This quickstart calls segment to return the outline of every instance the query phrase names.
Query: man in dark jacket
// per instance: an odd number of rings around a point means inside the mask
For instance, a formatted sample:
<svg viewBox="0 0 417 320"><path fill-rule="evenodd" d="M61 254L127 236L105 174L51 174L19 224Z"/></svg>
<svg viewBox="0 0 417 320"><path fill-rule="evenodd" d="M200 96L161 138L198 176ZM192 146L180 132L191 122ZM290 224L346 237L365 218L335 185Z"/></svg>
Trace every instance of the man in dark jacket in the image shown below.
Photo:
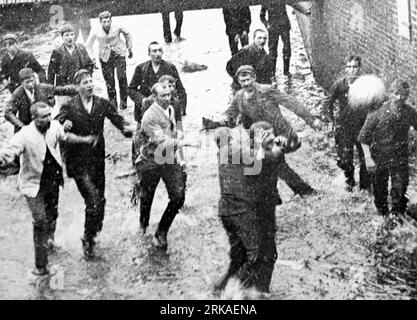
<svg viewBox="0 0 417 320"><path fill-rule="evenodd" d="M19 72L22 69L28 67L38 74L39 82L44 83L46 80L45 71L36 59L33 54L19 49L18 48L16 35L12 34L8 34L3 37L4 46L5 46L7 52L5 56L3 57L0 68L0 79L2 82L2 86L8 88L11 93L20 85Z"/></svg>
<svg viewBox="0 0 417 320"><path fill-rule="evenodd" d="M294 98L271 85L266 85L258 84L255 80L254 70L252 66L241 66L238 70L236 76L243 88L235 94L229 107L225 112L223 116L224 123L233 126L242 123L244 127L248 129L254 123L260 121L268 121L273 125L275 135L280 131L278 125L283 117L281 113L279 105L283 106L296 114L309 124L313 129L317 129L321 127L321 123L319 119L311 114L307 109ZM297 194L301 196L309 195L315 193L315 190L305 182L302 179L284 160L279 167L278 176Z"/></svg>
<svg viewBox="0 0 417 320"><path fill-rule="evenodd" d="M312 13L299 4L288 0L283 0L281 1L276 1L272 4L262 6L260 14L260 19L267 29L269 38L268 44L269 50L269 55L273 63L274 73L276 69L277 53L279 38L281 38L283 45L283 71L284 75L289 75L289 71L291 54L291 48L290 33L291 25L286 9L286 4L293 6L298 11L307 15ZM266 14L268 14L268 19L266 19Z"/></svg>
<svg viewBox="0 0 417 320"><path fill-rule="evenodd" d="M251 14L250 9L247 5L242 7L232 8L223 7L223 13L224 19L226 26L226 33L228 37L229 41L229 46L231 51L232 57L238 50L238 43L240 39L241 47L248 45L249 41L248 35L251 22Z"/></svg>
<svg viewBox="0 0 417 320"><path fill-rule="evenodd" d="M253 35L253 43L242 48L227 62L226 69L227 73L233 78L233 82L232 87L234 91L238 91L241 87L235 76L239 67L243 65L250 65L254 68L257 82L263 84L271 84L274 76L274 68L270 58L264 49L267 39L267 31L260 29L256 29Z"/></svg>
<svg viewBox="0 0 417 320"><path fill-rule="evenodd" d="M289 152L295 150L285 146L278 146L272 125L266 122L257 122L252 125L249 133L241 126L232 129L224 128L217 129L215 136L219 149L218 157L219 163L219 175L221 195L219 205L219 216L230 240L230 265L225 275L215 286L215 292L223 290L231 277L236 277L245 288L253 287L262 292L268 292L275 263L277 257L275 239L275 207L282 203L277 190L277 177L274 173L283 160L283 151ZM276 120L275 125L278 129L279 137L286 141L282 144L298 140L297 136L287 121L282 117ZM241 159L241 163L234 160Z"/></svg>
<svg viewBox="0 0 417 320"><path fill-rule="evenodd" d="M152 94L151 89L154 84L158 82L159 78L164 75L171 75L177 80L176 85L178 96L180 106L182 110L182 115L186 115L187 95L178 73L177 68L172 64L162 59L163 51L162 47L158 42L154 41L149 44L148 49L148 53L151 58L152 59L137 66L128 88L129 97L135 102L134 117L137 122L140 123L142 116L141 112L143 99L151 95Z"/></svg>
<svg viewBox="0 0 417 320"><path fill-rule="evenodd" d="M401 222L407 207L406 193L409 181L409 134L410 126L417 130L417 112L415 108L406 103L410 90L408 82L400 80L396 80L391 84L389 98L380 108L368 114L365 123L360 131L358 139L362 145L364 151L366 164L368 169L375 174L373 182L374 201L379 213L385 218L389 218L388 222L392 223L392 227ZM390 177L391 179L391 202L392 206L390 211L388 201L388 183Z"/></svg>
<svg viewBox="0 0 417 320"><path fill-rule="evenodd" d="M93 146L79 146L75 147L71 145L66 146L66 161L68 177L73 177L81 194L85 201L86 206L85 213L86 215L84 236L82 240L84 252L87 258L92 257L97 233L101 231L104 217L105 203L105 142L103 134L104 121L106 117L122 132L125 137L132 137L133 133L133 129L128 127L128 122L121 116L117 112L109 101L94 95L94 89L93 80L90 71L81 69L75 76L75 82L77 86L79 94L75 97L63 105L57 117L61 122L70 121L70 125L66 127L70 132L80 136L94 135L98 137L97 145Z"/></svg>
<svg viewBox="0 0 417 320"><path fill-rule="evenodd" d="M61 32L63 43L59 48L53 50L48 69L48 83L59 86L69 85L74 83L74 74L81 69L86 69L93 73L94 66L95 66L86 49L82 44L75 43L74 36L75 31L73 25L67 24L62 27Z"/></svg>
<svg viewBox="0 0 417 320"><path fill-rule="evenodd" d="M366 189L371 185L371 181L366 167L362 145L358 141L358 136L368 113L355 111L349 104L348 95L350 87L360 74L361 68L361 57L352 55L347 58L346 65L346 72L333 83L328 96L323 104L322 110L323 118L330 122L333 122L335 127L335 141L337 149L338 159L337 164L344 172L346 180L346 189L351 192L355 185L354 170L354 147L356 147L360 163L359 179L360 177L359 185L360 189ZM334 113L334 105L337 100L339 105L337 114Z"/></svg>
<svg viewBox="0 0 417 320"><path fill-rule="evenodd" d="M21 84L13 93L10 100L6 106L5 111L5 119L14 125L15 129L15 132L19 131L22 127L29 124L32 120L30 112L30 109L33 103L38 102L42 102L46 103L53 108L54 102L54 95L69 95L73 96L77 94L75 87L76 86L58 87L47 84L36 84L33 70L29 68L24 68L19 73Z"/></svg>

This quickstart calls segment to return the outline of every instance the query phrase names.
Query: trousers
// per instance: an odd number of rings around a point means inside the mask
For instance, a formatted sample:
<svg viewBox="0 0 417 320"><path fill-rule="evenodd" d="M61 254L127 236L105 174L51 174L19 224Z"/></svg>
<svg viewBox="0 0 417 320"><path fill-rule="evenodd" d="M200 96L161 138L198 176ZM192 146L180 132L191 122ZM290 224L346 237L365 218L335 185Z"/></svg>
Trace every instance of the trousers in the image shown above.
<svg viewBox="0 0 417 320"><path fill-rule="evenodd" d="M171 30L170 23L169 12L162 12L163 28L164 38L166 42L171 42L172 40ZM180 37L181 33L181 29L183 21L183 12L181 11L175 11L176 26L174 30L174 35L178 37Z"/></svg>
<svg viewBox="0 0 417 320"><path fill-rule="evenodd" d="M279 38L281 38L283 45L283 52L282 50L284 66L284 71L289 71L289 63L291 56L291 48L290 33L290 29L281 29L279 30L270 30L269 33L268 48L269 46L269 55L273 64L274 70L276 70L276 66L278 54L277 50L279 42Z"/></svg>
<svg viewBox="0 0 417 320"><path fill-rule="evenodd" d="M128 85L126 73L126 58L116 54L113 50L111 53L108 62L104 62L100 60L103 76L105 80L109 99L111 103L113 103L117 110L117 103L115 81L115 68L119 84L120 98L120 104L127 105L127 89Z"/></svg>
<svg viewBox="0 0 417 320"><path fill-rule="evenodd" d="M35 266L38 268L45 268L48 264L48 247L47 242L48 238L54 238L54 235L56 227L56 223L58 216L59 183L53 183L48 186L41 186L41 187L36 197L26 197L27 203L32 215L33 223L33 238L34 244Z"/></svg>
<svg viewBox="0 0 417 320"><path fill-rule="evenodd" d="M388 180L391 176L391 197L392 205L391 212L396 214L400 213L403 214L407 207L407 199L405 195L406 193L409 181L409 172L408 159L402 159L399 161L381 164L382 163L376 163L376 170L373 182L374 202L380 214L385 215L389 213L388 203L387 199L388 195Z"/></svg>
<svg viewBox="0 0 417 320"><path fill-rule="evenodd" d="M275 239L275 206L269 206L269 208L261 204L255 209L249 208L241 214L228 216L222 216L221 220L229 239L230 245L230 263L226 273L218 285L218 289L224 289L229 279L234 276L247 288L253 287L262 292L269 292L269 289L275 262L277 258Z"/></svg>
<svg viewBox="0 0 417 320"><path fill-rule="evenodd" d="M238 44L235 40L235 34L228 34L228 35L229 46L231 51L232 57L238 50ZM244 36L242 31L239 35L240 42L241 46L242 47L246 46L249 42L249 39L247 34L245 35Z"/></svg>
<svg viewBox="0 0 417 320"><path fill-rule="evenodd" d="M347 185L351 187L355 186L354 171L354 148L355 146L358 153L360 165L359 178L360 189L367 189L371 184L371 179L367 169L363 150L361 144L353 137L347 136L337 130L336 129L335 140L337 146L337 150L338 160L337 164L344 172L346 180Z"/></svg>
<svg viewBox="0 0 417 320"><path fill-rule="evenodd" d="M184 203L185 199L186 177L186 173L183 167L178 164L165 164L161 165L153 165L149 167L143 166L138 170L139 180L140 217L140 224L144 229L149 225L150 213L155 192L158 184L161 179L164 183L168 192L169 202L163 214L158 226L157 233L167 233L176 215Z"/></svg>
<svg viewBox="0 0 417 320"><path fill-rule="evenodd" d="M73 175L75 182L80 193L84 199L86 208L85 209L85 214L84 235L85 239L91 240L102 230L105 211L105 205L106 201L105 196L105 165L104 160L101 162L97 162L86 165L78 170Z"/></svg>

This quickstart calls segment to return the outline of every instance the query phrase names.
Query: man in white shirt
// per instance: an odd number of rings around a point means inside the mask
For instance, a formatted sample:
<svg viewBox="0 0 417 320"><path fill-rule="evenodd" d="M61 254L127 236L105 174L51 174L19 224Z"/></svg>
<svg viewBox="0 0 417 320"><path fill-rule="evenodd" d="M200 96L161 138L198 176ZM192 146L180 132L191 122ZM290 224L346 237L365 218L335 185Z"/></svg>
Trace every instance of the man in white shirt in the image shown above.
<svg viewBox="0 0 417 320"><path fill-rule="evenodd" d="M132 48L132 39L130 33L124 28L112 25L112 17L110 11L104 11L99 14L99 18L101 26L96 32L92 32L87 41L87 46L91 52L95 40L97 40L99 44L99 57L102 68L103 76L106 82L108 97L117 110L117 102L115 84L114 69L116 69L119 83L120 95L120 109L126 109L127 105L127 87L128 85L126 75L126 51L128 51L128 57L129 59L133 57ZM120 34L124 34L125 42L121 39Z"/></svg>
<svg viewBox="0 0 417 320"><path fill-rule="evenodd" d="M16 157L20 157L20 170L18 178L19 189L26 199L33 218L33 233L35 257L35 267L32 271L33 275L42 276L48 274L48 247L52 248L58 211L59 186L63 185L62 162L59 147L59 142L96 144L97 138L92 136L80 137L70 133L65 133L64 128L58 121L51 121L51 107L43 102L37 102L31 106L30 110L33 121L15 134L0 153L0 165L13 162Z"/></svg>

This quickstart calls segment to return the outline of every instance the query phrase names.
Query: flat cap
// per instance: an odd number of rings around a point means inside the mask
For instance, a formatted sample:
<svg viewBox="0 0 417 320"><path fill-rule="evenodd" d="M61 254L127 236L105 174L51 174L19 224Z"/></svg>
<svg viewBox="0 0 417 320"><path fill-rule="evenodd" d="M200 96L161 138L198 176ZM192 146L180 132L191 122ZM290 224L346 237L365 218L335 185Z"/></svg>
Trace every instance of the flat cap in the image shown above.
<svg viewBox="0 0 417 320"><path fill-rule="evenodd" d="M32 69L30 68L24 68L19 71L19 78L22 82L23 81L30 78L34 76L34 73Z"/></svg>
<svg viewBox="0 0 417 320"><path fill-rule="evenodd" d="M243 65L239 67L236 72L235 76L237 76L242 73L248 73L253 74L254 72L254 68L250 65Z"/></svg>
<svg viewBox="0 0 417 320"><path fill-rule="evenodd" d="M17 42L17 36L14 34L10 33L5 35L4 35L2 40L4 41L9 40L13 40Z"/></svg>
<svg viewBox="0 0 417 320"><path fill-rule="evenodd" d="M81 80L79 79L82 79L82 76L87 75L88 75L92 76L92 72L90 70L86 69L81 69L75 73L74 78L74 82L77 84L79 84Z"/></svg>
<svg viewBox="0 0 417 320"><path fill-rule="evenodd" d="M65 23L62 27L61 25L60 31L61 35L62 35L67 32L75 32L75 29L73 25L69 23Z"/></svg>
<svg viewBox="0 0 417 320"><path fill-rule="evenodd" d="M98 17L100 21L101 20L104 18L106 18L111 17L111 13L108 11L104 11L100 13Z"/></svg>

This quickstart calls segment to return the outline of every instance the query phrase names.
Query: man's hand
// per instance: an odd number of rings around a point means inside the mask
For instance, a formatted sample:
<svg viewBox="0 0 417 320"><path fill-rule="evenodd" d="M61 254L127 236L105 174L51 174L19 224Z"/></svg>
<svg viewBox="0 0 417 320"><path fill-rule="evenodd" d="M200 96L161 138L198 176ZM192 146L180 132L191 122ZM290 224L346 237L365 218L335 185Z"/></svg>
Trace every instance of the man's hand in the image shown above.
<svg viewBox="0 0 417 320"><path fill-rule="evenodd" d="M269 22L265 22L263 23L266 29L269 30L270 28L270 23Z"/></svg>
<svg viewBox="0 0 417 320"><path fill-rule="evenodd" d="M130 60L133 56L133 54L132 50L129 50L128 53L128 57Z"/></svg>
<svg viewBox="0 0 417 320"><path fill-rule="evenodd" d="M73 125L72 121L68 120L66 120L63 125L64 131L66 131L66 132L71 130L73 126Z"/></svg>
<svg viewBox="0 0 417 320"><path fill-rule="evenodd" d="M319 118L315 118L313 122L312 122L310 126L312 126L310 127L317 131L318 130L322 130L323 126L323 125L322 121Z"/></svg>
<svg viewBox="0 0 417 320"><path fill-rule="evenodd" d="M274 140L275 139L274 135L270 132L264 131L262 134L262 148L265 150L269 149L269 148L271 144Z"/></svg>
<svg viewBox="0 0 417 320"><path fill-rule="evenodd" d="M274 140L274 144L279 147L284 147L284 148L288 146L288 139L286 137L282 136L276 136Z"/></svg>
<svg viewBox="0 0 417 320"><path fill-rule="evenodd" d="M86 143L91 144L92 147L96 147L97 144L99 140L98 136L94 136L90 135L92 136L88 136L84 137L86 138Z"/></svg>
<svg viewBox="0 0 417 320"><path fill-rule="evenodd" d="M284 158L284 154L282 148L283 147L279 147L281 146L275 144L272 148L271 151L272 154L275 159L282 159Z"/></svg>
<svg viewBox="0 0 417 320"><path fill-rule="evenodd" d="M129 124L124 127L122 132L123 134L126 138L130 138L135 134L137 126L133 124Z"/></svg>
<svg viewBox="0 0 417 320"><path fill-rule="evenodd" d="M238 43L236 42L238 42L240 38L238 34L236 34L234 38L234 42Z"/></svg>

